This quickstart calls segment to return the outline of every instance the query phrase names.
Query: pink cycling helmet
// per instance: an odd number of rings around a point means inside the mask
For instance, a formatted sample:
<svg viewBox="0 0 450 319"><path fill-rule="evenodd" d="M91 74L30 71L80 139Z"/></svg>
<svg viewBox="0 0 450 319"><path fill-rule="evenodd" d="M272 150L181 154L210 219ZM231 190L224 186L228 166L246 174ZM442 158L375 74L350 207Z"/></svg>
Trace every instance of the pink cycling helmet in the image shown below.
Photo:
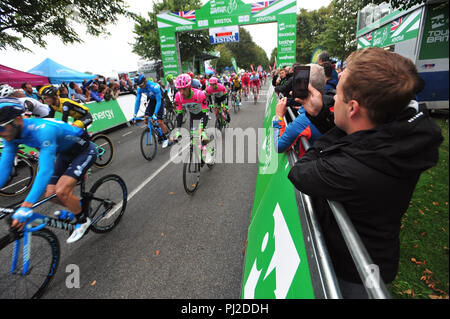
<svg viewBox="0 0 450 319"><path fill-rule="evenodd" d="M186 88L191 86L192 80L189 74L182 74L178 76L177 77L175 81L175 87L178 89Z"/></svg>
<svg viewBox="0 0 450 319"><path fill-rule="evenodd" d="M212 85L216 84L218 83L218 79L215 77L211 77L209 80L209 84Z"/></svg>

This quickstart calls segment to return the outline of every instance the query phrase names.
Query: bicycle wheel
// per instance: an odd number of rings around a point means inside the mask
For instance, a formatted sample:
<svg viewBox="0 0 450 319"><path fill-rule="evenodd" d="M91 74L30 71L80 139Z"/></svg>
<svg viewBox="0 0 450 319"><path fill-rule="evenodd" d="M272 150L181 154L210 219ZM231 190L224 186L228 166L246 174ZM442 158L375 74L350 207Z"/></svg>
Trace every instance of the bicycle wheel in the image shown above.
<svg viewBox="0 0 450 319"><path fill-rule="evenodd" d="M111 162L113 157L114 152L114 148L112 140L107 136L103 134L96 134L91 140L91 142L95 144L96 148L97 148L98 156L95 162L94 163L95 166L99 168L104 168L108 166Z"/></svg>
<svg viewBox="0 0 450 319"><path fill-rule="evenodd" d="M16 196L21 194L29 190L33 183L34 179L36 173L35 168L31 161L24 157L19 156L17 161L17 165L13 167L10 177L8 181L0 190L0 196Z"/></svg>
<svg viewBox="0 0 450 319"><path fill-rule="evenodd" d="M140 146L142 154L146 160L150 161L156 156L157 152L157 144L158 142L156 132L152 129L151 131L149 127L148 127L142 132L140 142Z"/></svg>
<svg viewBox="0 0 450 319"><path fill-rule="evenodd" d="M90 229L97 233L103 233L111 231L120 221L125 211L127 203L127 196L128 196L126 184L120 176L112 174L103 177L96 181L87 194L83 194L83 197L89 200L89 210L88 215L92 222Z"/></svg>
<svg viewBox="0 0 450 319"><path fill-rule="evenodd" d="M198 186L200 177L200 169L201 167L200 160L196 154L193 150L193 146L191 144L191 149L187 159L183 165L183 185L185 190L187 194L192 195L196 190Z"/></svg>
<svg viewBox="0 0 450 319"><path fill-rule="evenodd" d="M25 276L22 275L23 262L22 261L22 251L19 255L17 265L17 269L11 274L11 261L16 240L23 238L23 232L16 235L9 234L0 239L0 299L21 299L40 298L52 280L57 270L60 257L60 247L58 239L54 233L46 229L31 233L32 249L30 253L29 269Z"/></svg>

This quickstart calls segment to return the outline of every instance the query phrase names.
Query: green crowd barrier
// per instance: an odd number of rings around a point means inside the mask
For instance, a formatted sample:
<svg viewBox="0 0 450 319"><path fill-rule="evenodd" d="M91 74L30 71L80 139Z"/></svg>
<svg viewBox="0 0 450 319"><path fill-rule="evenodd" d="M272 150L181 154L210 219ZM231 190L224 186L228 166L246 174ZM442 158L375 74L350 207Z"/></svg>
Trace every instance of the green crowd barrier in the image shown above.
<svg viewBox="0 0 450 319"><path fill-rule="evenodd" d="M287 178L290 168L287 154L278 154L274 148L272 122L278 98L273 94L267 105L264 121L264 136L261 140L260 156L254 201L248 235L241 294L243 299L292 299L315 299L314 291L302 228L294 187Z"/></svg>
<svg viewBox="0 0 450 319"><path fill-rule="evenodd" d="M106 101L84 104L87 108L88 107L93 119L93 123L89 128L89 132L96 133L109 129L127 122L127 120L120 106L116 100L109 100L111 101ZM62 114L58 112L54 115L56 119L62 119ZM69 121L70 123L74 120L69 117Z"/></svg>

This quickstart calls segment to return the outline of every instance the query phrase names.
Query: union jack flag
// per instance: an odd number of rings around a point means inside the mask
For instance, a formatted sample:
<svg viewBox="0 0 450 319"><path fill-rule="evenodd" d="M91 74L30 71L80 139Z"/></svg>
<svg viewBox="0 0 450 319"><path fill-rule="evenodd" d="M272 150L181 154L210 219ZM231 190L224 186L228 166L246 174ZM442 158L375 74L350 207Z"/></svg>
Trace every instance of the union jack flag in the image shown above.
<svg viewBox="0 0 450 319"><path fill-rule="evenodd" d="M261 2L251 3L251 10L252 14L254 14L266 8L278 0L269 0L271 1L267 1Z"/></svg>
<svg viewBox="0 0 450 319"><path fill-rule="evenodd" d="M368 41L371 41L372 39L372 32L371 32L366 35L365 36Z"/></svg>
<svg viewBox="0 0 450 319"><path fill-rule="evenodd" d="M188 11L184 11L174 12L172 13L182 18L195 21L195 10L190 10Z"/></svg>
<svg viewBox="0 0 450 319"><path fill-rule="evenodd" d="M397 19L392 22L390 31L393 32L400 26L403 21L404 17L400 17L402 18Z"/></svg>

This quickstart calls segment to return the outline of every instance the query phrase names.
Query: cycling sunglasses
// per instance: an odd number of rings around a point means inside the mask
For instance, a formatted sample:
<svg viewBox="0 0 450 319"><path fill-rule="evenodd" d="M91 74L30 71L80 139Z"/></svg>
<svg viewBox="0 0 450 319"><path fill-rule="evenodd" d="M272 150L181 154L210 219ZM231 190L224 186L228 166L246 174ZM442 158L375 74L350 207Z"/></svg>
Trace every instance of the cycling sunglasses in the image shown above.
<svg viewBox="0 0 450 319"><path fill-rule="evenodd" d="M10 120L4 123L0 124L0 132L2 132L6 130L6 125L7 125L13 122L15 119L11 119L13 120Z"/></svg>

